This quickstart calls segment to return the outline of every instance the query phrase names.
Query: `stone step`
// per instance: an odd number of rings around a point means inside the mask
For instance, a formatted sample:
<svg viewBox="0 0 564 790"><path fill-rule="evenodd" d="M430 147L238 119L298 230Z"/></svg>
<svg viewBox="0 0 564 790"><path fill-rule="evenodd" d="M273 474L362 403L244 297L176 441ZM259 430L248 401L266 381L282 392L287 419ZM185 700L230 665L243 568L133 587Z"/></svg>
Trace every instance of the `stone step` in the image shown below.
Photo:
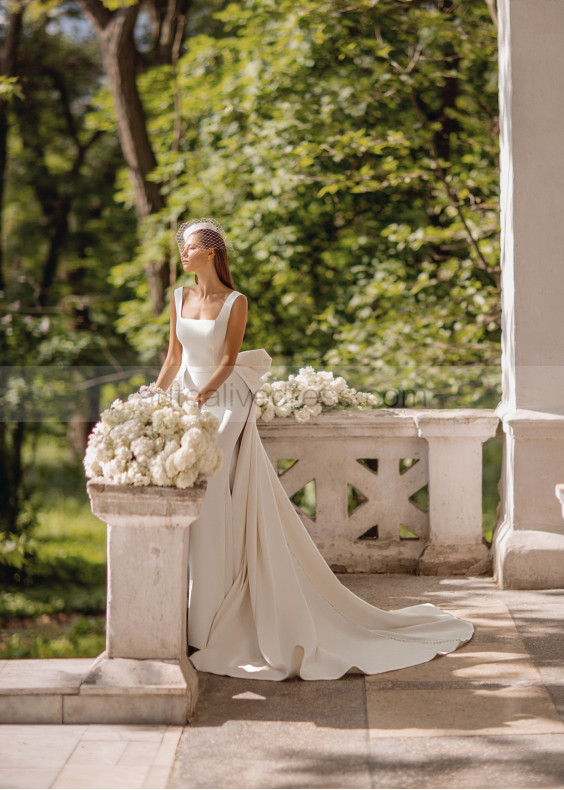
<svg viewBox="0 0 564 790"><path fill-rule="evenodd" d="M196 699L196 690L190 687L191 672L180 662L172 660L109 658L105 652L96 658L64 659L14 659L0 660L0 723L58 724L65 723L166 724L185 725L192 714Z"/></svg>

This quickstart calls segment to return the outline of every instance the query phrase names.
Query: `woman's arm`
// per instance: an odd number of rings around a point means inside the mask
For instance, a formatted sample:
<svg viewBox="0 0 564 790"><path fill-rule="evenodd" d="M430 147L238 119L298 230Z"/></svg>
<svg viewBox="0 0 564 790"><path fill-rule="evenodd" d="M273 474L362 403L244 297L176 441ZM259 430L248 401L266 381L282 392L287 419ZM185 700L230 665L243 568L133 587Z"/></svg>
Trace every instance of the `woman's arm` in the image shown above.
<svg viewBox="0 0 564 790"><path fill-rule="evenodd" d="M169 345L166 357L156 382L157 386L166 391L174 379L180 367L182 360L182 346L176 334L176 310L174 290L170 298L170 322Z"/></svg>
<svg viewBox="0 0 564 790"><path fill-rule="evenodd" d="M227 379L233 370L234 365L242 343L246 327L248 307L247 298L241 293L235 300L231 308L224 345L223 355L217 368L207 383L195 397L196 403L201 407L211 396Z"/></svg>

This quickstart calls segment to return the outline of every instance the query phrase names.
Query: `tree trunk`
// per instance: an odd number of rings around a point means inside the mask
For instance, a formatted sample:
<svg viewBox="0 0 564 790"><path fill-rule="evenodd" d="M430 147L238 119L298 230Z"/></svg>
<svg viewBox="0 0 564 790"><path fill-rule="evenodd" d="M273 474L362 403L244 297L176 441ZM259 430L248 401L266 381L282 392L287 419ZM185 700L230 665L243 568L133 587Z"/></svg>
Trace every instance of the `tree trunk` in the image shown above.
<svg viewBox="0 0 564 790"><path fill-rule="evenodd" d="M0 290L4 290L6 286L4 274L4 264L3 247L1 241L3 237L2 219L3 215L3 203L5 175L7 160L8 112L8 100L0 99ZM22 26L23 8L11 14L6 37L2 45L2 52L0 70L3 77L13 77L16 73L16 62L17 52Z"/></svg>
<svg viewBox="0 0 564 790"><path fill-rule="evenodd" d="M156 166L156 159L149 139L146 120L136 82L136 64L139 60L133 35L135 24L140 8L139 4L110 11L98 0L79 0L94 28L101 48L102 58L112 93L117 120L121 148L128 167L134 191L137 218L139 223L150 214L159 212L165 204L158 185L147 179ZM169 281L168 261L164 258L147 267L146 271L154 314L159 315L165 307L165 294ZM161 34L165 45L175 28L168 18Z"/></svg>
<svg viewBox="0 0 564 790"><path fill-rule="evenodd" d="M148 135L145 115L137 88L135 71L136 55L133 32L139 9L138 5L120 9L112 14L109 22L98 32L105 70L112 92L117 118L120 141L125 160L129 168L135 195L137 215L141 219L163 208L164 202L161 196L158 184L148 181L147 177L156 166L156 161Z"/></svg>
<svg viewBox="0 0 564 790"><path fill-rule="evenodd" d="M0 500L2 504L0 511L0 531L9 534L17 530L17 517L19 509L19 484L21 472L21 450L24 434L24 424L20 422L11 423L2 421L0 425ZM9 128L8 115L9 99L0 99L0 290L5 291L6 283L4 272L4 252L1 240L3 236L3 205L5 178L7 163L7 141ZM12 77L16 75L16 57L22 29L23 7L10 15L7 33L2 45L2 52L0 60L0 71L3 77ZM0 355L5 365L10 364L5 343L5 334L0 332ZM5 389L5 379L2 375L2 389Z"/></svg>

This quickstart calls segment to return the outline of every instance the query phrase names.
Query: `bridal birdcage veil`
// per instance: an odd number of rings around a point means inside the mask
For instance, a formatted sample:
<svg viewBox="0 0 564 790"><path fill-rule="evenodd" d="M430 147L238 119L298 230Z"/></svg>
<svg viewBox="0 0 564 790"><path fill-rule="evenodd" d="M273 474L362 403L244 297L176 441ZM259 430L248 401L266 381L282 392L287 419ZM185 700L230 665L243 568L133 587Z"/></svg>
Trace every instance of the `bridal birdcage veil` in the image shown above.
<svg viewBox="0 0 564 790"><path fill-rule="evenodd" d="M228 255L233 255L233 246L227 237L225 230L218 221L212 218L195 219L182 223L178 229L175 236L181 256L189 237L198 230L198 242L205 249L221 249L226 251Z"/></svg>

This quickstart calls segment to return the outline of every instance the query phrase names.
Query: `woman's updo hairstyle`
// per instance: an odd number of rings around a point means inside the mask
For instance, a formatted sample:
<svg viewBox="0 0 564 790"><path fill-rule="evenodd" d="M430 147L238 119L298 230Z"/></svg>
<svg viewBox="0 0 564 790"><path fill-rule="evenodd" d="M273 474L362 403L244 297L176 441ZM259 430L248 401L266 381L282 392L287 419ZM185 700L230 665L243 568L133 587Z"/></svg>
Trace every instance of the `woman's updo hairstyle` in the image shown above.
<svg viewBox="0 0 564 790"><path fill-rule="evenodd" d="M184 223L179 227L176 237L181 256L189 237L205 250L214 249L214 264L217 275L221 282L228 287L235 290L234 282L230 271L227 252L234 250L228 239L222 226L213 218L203 218ZM198 282L197 274L195 275L196 284Z"/></svg>

